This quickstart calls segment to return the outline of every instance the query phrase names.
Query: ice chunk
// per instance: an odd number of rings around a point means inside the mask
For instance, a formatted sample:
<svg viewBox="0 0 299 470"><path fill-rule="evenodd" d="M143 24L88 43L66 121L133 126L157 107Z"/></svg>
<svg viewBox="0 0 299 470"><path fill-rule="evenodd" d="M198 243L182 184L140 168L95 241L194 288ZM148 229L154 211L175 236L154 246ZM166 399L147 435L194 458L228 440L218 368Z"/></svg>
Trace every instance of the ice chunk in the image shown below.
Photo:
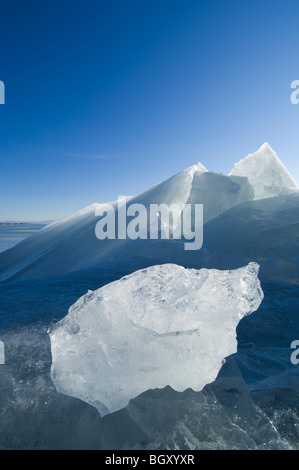
<svg viewBox="0 0 299 470"><path fill-rule="evenodd" d="M127 405L130 399L151 388L162 388L168 385L179 392L189 388L198 391L215 379L225 357L237 350L236 327L242 317L256 310L262 301L263 295L258 278L259 265L250 262L246 267L230 271L186 269L174 264L157 265L134 273L94 291L90 291L73 305L64 319L57 323L50 333L52 359L51 376L58 392L79 398L97 407L101 414L116 411Z"/></svg>
<svg viewBox="0 0 299 470"><path fill-rule="evenodd" d="M247 177L254 190L254 199L262 199L281 195L288 194L299 189L295 181L269 144L265 143L258 151L245 157L236 164L230 174L230 176L240 176Z"/></svg>

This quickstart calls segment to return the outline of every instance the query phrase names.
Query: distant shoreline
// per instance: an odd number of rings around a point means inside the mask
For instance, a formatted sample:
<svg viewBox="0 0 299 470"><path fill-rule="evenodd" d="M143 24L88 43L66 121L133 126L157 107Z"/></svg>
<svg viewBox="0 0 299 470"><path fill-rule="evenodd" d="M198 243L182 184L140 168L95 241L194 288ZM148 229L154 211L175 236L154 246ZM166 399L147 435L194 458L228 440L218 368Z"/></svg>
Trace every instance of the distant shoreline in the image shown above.
<svg viewBox="0 0 299 470"><path fill-rule="evenodd" d="M0 225L33 225L33 223L31 222L0 222Z"/></svg>
<svg viewBox="0 0 299 470"><path fill-rule="evenodd" d="M53 221L42 221L40 222L0 222L0 225L43 225L47 225L51 223Z"/></svg>

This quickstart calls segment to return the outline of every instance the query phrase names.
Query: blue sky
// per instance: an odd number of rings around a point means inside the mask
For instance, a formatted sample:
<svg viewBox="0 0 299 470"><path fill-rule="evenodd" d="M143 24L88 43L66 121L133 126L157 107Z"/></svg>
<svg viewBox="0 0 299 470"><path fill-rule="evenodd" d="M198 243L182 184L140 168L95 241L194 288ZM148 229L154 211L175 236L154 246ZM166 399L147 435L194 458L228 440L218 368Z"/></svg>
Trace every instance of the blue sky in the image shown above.
<svg viewBox="0 0 299 470"><path fill-rule="evenodd" d="M103 202L116 199L118 195L135 194L199 161L212 171L228 173L236 161L259 148L265 141L269 142L299 183L299 107L290 103L290 83L299 78L298 54L299 48L299 2L295 0L224 1L164 0L61 0L25 1L7 0L1 2L0 31L0 78L6 86L6 105L0 105L0 220L11 219L29 220L54 219L70 214L94 202Z"/></svg>

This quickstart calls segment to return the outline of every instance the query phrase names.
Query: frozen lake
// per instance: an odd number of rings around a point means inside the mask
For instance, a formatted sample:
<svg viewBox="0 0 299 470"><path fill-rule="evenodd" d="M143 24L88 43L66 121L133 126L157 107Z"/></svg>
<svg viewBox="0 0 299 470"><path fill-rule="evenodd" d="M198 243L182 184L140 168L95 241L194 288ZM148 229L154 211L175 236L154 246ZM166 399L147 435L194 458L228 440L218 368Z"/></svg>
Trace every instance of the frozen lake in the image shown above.
<svg viewBox="0 0 299 470"><path fill-rule="evenodd" d="M46 225L40 224L12 223L8 224L0 223L0 253L12 247L32 234L37 231L44 227Z"/></svg>

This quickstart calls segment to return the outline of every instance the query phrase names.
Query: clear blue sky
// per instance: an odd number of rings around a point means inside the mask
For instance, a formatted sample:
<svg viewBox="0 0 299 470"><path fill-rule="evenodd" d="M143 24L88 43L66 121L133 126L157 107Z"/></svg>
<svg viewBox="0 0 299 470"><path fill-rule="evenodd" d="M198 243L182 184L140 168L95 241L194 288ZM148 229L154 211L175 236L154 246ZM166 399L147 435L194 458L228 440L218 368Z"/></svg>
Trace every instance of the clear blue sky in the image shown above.
<svg viewBox="0 0 299 470"><path fill-rule="evenodd" d="M135 194L199 161L210 170L228 173L235 162L268 141L299 183L299 107L290 103L290 83L299 78L299 0L221 0L217 1L183 0L50 0L4 0L0 6L0 78L6 85L6 105L0 105L0 202L0 220L11 219L34 220L60 218L95 202L106 202L124 194Z"/></svg>

